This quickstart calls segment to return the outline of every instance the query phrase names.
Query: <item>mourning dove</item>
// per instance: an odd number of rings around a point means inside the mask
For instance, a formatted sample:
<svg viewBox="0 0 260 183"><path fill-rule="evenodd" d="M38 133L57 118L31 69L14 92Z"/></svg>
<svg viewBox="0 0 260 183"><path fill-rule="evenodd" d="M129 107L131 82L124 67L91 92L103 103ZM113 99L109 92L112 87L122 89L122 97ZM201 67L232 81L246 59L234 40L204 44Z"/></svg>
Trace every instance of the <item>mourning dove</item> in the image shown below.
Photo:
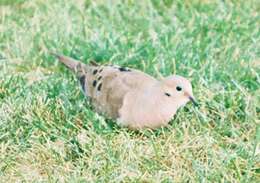
<svg viewBox="0 0 260 183"><path fill-rule="evenodd" d="M54 54L58 59L77 75L81 86L85 95L90 99L92 104L97 112L103 114L109 118L116 119L118 124L121 126L133 129L151 128L152 129L164 126L172 119L178 109L189 101L191 101L196 104L193 96L191 83L186 78L176 75L172 75L168 77L158 80L151 76L141 71L117 66L103 65L100 66L93 62L87 65L66 56Z"/></svg>

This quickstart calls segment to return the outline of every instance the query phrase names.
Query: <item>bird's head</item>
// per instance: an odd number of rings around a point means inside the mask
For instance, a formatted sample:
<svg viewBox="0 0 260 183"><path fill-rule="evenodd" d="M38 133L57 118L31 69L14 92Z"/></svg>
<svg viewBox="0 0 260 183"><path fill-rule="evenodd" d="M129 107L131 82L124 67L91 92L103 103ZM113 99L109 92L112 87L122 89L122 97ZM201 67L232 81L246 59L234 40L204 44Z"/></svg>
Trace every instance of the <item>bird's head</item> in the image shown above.
<svg viewBox="0 0 260 183"><path fill-rule="evenodd" d="M176 75L172 75L170 76L165 78L161 80L162 91L165 99L166 100L173 103L178 107L185 105L186 103L190 101L195 105L197 105L197 103L195 101L192 91L192 86L189 80L181 76Z"/></svg>

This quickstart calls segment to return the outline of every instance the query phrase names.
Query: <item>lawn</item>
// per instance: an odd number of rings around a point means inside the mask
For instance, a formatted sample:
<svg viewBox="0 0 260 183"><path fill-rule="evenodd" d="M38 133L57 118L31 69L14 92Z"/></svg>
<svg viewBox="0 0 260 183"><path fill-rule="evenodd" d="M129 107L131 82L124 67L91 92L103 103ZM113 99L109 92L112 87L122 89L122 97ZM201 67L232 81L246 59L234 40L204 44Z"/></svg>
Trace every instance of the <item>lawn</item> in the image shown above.
<svg viewBox="0 0 260 183"><path fill-rule="evenodd" d="M87 0L0 0L0 182L213 182L260 182L260 28L260 3L256 0L184 0L142 1L126 0L122 1L102 0L95 1ZM114 121L108 121L102 116L95 113L81 91L76 77L54 58L48 51L55 51L81 60L86 63L92 58L100 63L110 63L142 70L158 78L175 73L189 78L192 83L195 96L199 103L199 107L195 107L190 104L181 109L167 127L154 130L133 131L118 127Z"/></svg>

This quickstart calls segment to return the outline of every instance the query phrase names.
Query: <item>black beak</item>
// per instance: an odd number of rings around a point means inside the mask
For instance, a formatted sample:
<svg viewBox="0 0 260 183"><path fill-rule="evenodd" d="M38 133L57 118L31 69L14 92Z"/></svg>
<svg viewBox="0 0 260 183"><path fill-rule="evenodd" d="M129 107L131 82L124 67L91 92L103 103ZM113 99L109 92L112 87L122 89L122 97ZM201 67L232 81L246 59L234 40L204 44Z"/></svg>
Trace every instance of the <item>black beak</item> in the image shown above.
<svg viewBox="0 0 260 183"><path fill-rule="evenodd" d="M193 97L189 96L189 100L193 103L194 106L198 106L198 104Z"/></svg>

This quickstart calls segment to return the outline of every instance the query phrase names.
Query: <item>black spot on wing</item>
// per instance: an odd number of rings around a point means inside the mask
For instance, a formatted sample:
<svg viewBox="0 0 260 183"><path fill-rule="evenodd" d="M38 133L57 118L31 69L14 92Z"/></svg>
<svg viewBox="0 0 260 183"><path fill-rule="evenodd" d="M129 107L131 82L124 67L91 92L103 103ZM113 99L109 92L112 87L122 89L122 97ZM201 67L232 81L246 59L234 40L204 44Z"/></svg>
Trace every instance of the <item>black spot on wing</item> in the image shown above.
<svg viewBox="0 0 260 183"><path fill-rule="evenodd" d="M101 73L103 70L103 68L102 68L97 72Z"/></svg>
<svg viewBox="0 0 260 183"><path fill-rule="evenodd" d="M90 61L90 65L97 66L98 66L100 65L96 62L92 60Z"/></svg>
<svg viewBox="0 0 260 183"><path fill-rule="evenodd" d="M100 76L99 75L98 80L101 80L102 78L102 76Z"/></svg>
<svg viewBox="0 0 260 183"><path fill-rule="evenodd" d="M83 75L79 78L80 84L81 86L84 92L85 92L85 83L86 77L87 76Z"/></svg>
<svg viewBox="0 0 260 183"><path fill-rule="evenodd" d="M93 72L93 75L95 75L98 71L96 68Z"/></svg>
<svg viewBox="0 0 260 183"><path fill-rule="evenodd" d="M124 72L130 72L131 70L127 68L121 67L120 66L119 71Z"/></svg>
<svg viewBox="0 0 260 183"><path fill-rule="evenodd" d="M97 82L95 79L92 84L94 88L96 86Z"/></svg>
<svg viewBox="0 0 260 183"><path fill-rule="evenodd" d="M102 87L102 83L101 82L98 86L97 90L100 91Z"/></svg>

